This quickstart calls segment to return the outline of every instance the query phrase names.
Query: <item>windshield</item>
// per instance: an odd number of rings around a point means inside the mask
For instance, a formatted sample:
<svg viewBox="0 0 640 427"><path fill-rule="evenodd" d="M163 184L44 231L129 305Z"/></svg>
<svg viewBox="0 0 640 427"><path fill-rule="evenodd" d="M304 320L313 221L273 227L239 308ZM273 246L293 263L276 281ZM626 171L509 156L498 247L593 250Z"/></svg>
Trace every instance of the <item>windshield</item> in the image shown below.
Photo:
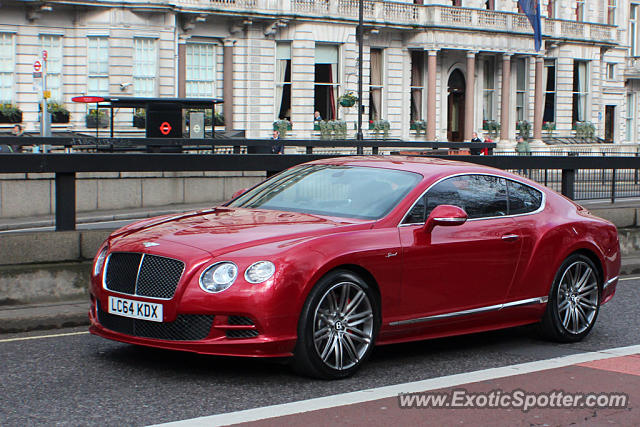
<svg viewBox="0 0 640 427"><path fill-rule="evenodd" d="M230 207L255 208L298 212L321 215L365 219L379 219L388 213L421 179L421 175L415 173L381 168L328 165L306 165L290 169L269 179L230 203Z"/></svg>

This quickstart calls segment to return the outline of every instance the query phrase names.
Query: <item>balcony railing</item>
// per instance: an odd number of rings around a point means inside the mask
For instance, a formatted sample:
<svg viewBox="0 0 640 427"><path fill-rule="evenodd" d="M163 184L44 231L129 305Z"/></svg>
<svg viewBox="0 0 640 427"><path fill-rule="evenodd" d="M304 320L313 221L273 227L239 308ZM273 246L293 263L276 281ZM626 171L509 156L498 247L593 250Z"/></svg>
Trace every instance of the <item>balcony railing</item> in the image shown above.
<svg viewBox="0 0 640 427"><path fill-rule="evenodd" d="M493 31L532 34L531 25L524 14L438 5L420 5L390 1L363 0L364 18L368 25L382 24L391 24L432 27L449 27L469 29L476 31ZM359 0L173 0L177 4L202 10L232 9L247 11L257 14L284 15L294 15L326 17L352 20L358 18ZM544 36L554 38L565 38L610 43L619 43L619 36L617 27L601 24L549 19L544 18L542 27Z"/></svg>

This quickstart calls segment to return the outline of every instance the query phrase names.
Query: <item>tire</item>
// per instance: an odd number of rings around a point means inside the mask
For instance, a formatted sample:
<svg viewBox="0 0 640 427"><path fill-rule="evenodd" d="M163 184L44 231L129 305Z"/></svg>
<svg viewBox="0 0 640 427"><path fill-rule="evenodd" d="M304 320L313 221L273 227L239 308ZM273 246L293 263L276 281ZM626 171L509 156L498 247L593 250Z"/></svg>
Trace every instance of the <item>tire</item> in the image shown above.
<svg viewBox="0 0 640 427"><path fill-rule="evenodd" d="M359 276L348 270L337 270L326 274L311 290L303 307L298 325L298 339L294 350L293 367L300 374L323 379L334 379L345 378L354 374L366 360L372 351L380 324L380 311L377 293Z"/></svg>
<svg viewBox="0 0 640 427"><path fill-rule="evenodd" d="M601 295L601 286L602 282L595 264L586 256L579 254L573 254L564 261L555 276L548 299L546 310L540 325L542 334L552 340L560 342L576 342L582 340L590 331L595 323L599 311Z"/></svg>

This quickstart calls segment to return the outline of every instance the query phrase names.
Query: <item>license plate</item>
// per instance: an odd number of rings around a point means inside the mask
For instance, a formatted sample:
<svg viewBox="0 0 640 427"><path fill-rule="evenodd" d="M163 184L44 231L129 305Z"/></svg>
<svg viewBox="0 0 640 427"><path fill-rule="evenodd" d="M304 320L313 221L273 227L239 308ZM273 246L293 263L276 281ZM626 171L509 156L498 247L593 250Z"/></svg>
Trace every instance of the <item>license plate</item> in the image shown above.
<svg viewBox="0 0 640 427"><path fill-rule="evenodd" d="M109 296L108 301L108 313L131 318L132 318L157 322L163 322L163 308L162 304L144 302Z"/></svg>

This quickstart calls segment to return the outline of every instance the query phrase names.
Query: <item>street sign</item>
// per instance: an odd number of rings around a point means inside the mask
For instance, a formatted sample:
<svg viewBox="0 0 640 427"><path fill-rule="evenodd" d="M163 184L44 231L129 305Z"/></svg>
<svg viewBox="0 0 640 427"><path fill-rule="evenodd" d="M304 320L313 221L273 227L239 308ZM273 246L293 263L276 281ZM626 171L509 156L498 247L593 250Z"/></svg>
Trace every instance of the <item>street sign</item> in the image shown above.
<svg viewBox="0 0 640 427"><path fill-rule="evenodd" d="M172 128L170 124L166 121L162 123L159 128L160 132L164 135L168 135L170 132Z"/></svg>
<svg viewBox="0 0 640 427"><path fill-rule="evenodd" d="M41 79L42 77L42 72L33 72L33 78L36 79Z"/></svg>
<svg viewBox="0 0 640 427"><path fill-rule="evenodd" d="M104 98L100 97L92 96L76 96L78 97L73 97L72 100L73 102L84 103L95 103L104 101Z"/></svg>
<svg viewBox="0 0 640 427"><path fill-rule="evenodd" d="M33 68L34 68L34 72L41 72L42 67L42 63L41 65L40 61L36 60L34 63Z"/></svg>
<svg viewBox="0 0 640 427"><path fill-rule="evenodd" d="M191 138L201 139L205 137L204 131L205 123L205 116L204 112L190 112L189 117L189 134Z"/></svg>
<svg viewBox="0 0 640 427"><path fill-rule="evenodd" d="M47 50L43 50L42 53L42 57L44 61L47 61L48 55L48 54Z"/></svg>
<svg viewBox="0 0 640 427"><path fill-rule="evenodd" d="M44 90L43 93L43 98L48 99L51 97L51 91L49 90Z"/></svg>

